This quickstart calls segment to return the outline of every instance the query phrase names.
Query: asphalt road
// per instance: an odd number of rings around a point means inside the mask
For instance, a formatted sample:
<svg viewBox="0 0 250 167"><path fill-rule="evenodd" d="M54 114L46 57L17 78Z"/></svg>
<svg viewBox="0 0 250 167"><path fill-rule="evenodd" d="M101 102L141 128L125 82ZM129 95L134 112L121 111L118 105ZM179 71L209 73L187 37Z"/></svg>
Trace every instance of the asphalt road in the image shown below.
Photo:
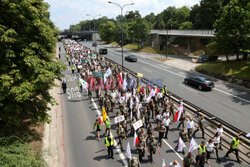
<svg viewBox="0 0 250 167"><path fill-rule="evenodd" d="M100 167L112 167L125 166L128 162L124 151L123 154L118 147L114 151L114 159L106 159L107 152L104 146L103 125L102 128L101 137L102 137L100 142L97 141L93 128L94 122L98 115L99 106L94 92L91 100L88 99L86 89L80 94L77 82L78 74L72 75L69 67L64 73L68 89L66 94L62 94L63 126L64 124L64 138L66 157L66 163L67 167L89 167L93 166ZM181 163L184 155L176 153L173 149L177 144L177 135L179 131L176 128L176 124L171 125L172 131L169 132L168 139L163 142L163 145L160 149L161 157L157 154L154 155L156 162L154 165L148 162L148 153L143 159L142 166L148 167L151 166L161 166L163 157L167 165L174 160L176 160ZM219 165L215 160L215 156L213 153L210 165L205 166L238 166L240 165L234 161L236 156L232 155L230 157L234 160L226 160L222 157L222 161ZM138 156L136 149L132 147L133 137L130 137L123 142L124 149L126 149L127 142L129 142L133 156ZM111 132L114 136L116 141L118 142L116 132L117 127L114 123L114 112L109 115L111 120L112 128ZM62 61L67 65L64 49L61 53ZM196 136L198 136L195 140L199 145L201 141L200 135L199 131ZM223 157L228 149L224 149L224 151L219 151L219 156ZM155 136L157 137L158 133L154 132ZM239 166L247 166L244 163ZM185 146L189 147L188 142Z"/></svg>
<svg viewBox="0 0 250 167"><path fill-rule="evenodd" d="M162 84L166 85L168 89L175 94L190 102L207 111L219 118L231 124L237 128L247 133L250 131L250 126L249 122L250 116L250 91L246 89L238 87L228 83L220 83L215 80L215 88L211 91L200 91L196 88L188 86L183 83L185 77L193 73L189 72L170 66L168 66L158 61L153 60L148 58L140 57L144 53L132 52L126 49L124 52L124 57L132 54L137 56L138 61L135 63L124 61L124 66L135 72L139 72L143 74L146 78L154 80L162 79ZM121 48L112 48L108 47L108 54L107 57L121 64ZM91 42L84 42L84 46L85 45L91 48ZM102 46L98 45L98 47L106 47L108 46Z"/></svg>

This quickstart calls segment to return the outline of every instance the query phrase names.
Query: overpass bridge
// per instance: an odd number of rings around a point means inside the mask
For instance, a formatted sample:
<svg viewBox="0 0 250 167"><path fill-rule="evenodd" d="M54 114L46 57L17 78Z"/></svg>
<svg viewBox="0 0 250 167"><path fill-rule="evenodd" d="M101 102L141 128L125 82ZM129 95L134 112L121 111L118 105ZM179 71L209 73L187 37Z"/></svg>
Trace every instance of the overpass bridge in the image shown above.
<svg viewBox="0 0 250 167"><path fill-rule="evenodd" d="M68 38L72 38L73 36L76 37L76 36L81 39L85 39L94 41L98 40L102 40L100 38L99 31L74 31L64 30L66 31L61 31L60 34L60 36L66 36Z"/></svg>

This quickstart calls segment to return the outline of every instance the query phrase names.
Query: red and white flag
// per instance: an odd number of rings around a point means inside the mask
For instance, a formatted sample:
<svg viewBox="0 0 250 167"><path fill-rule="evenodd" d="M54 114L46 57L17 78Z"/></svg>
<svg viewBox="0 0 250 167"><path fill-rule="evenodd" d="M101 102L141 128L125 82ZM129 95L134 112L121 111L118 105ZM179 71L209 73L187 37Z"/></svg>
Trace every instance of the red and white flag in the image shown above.
<svg viewBox="0 0 250 167"><path fill-rule="evenodd" d="M162 167L166 167L166 164L164 159L163 157L163 162Z"/></svg>
<svg viewBox="0 0 250 167"><path fill-rule="evenodd" d="M118 76L118 77L120 81L121 85L123 85L122 74L121 72Z"/></svg>
<svg viewBox="0 0 250 167"><path fill-rule="evenodd" d="M98 119L101 125L102 121L102 115L101 117L99 114Z"/></svg>
<svg viewBox="0 0 250 167"><path fill-rule="evenodd" d="M139 143L139 139L135 131L134 133L134 138L133 143L133 147L136 147L137 143Z"/></svg>
<svg viewBox="0 0 250 167"><path fill-rule="evenodd" d="M183 103L181 100L181 103L179 107L177 112L174 117L174 122L179 121L181 114L183 110Z"/></svg>
<svg viewBox="0 0 250 167"><path fill-rule="evenodd" d="M198 149L198 145L194 139L192 138L190 143L189 152L191 152L197 149Z"/></svg>
<svg viewBox="0 0 250 167"><path fill-rule="evenodd" d="M186 147L186 146L182 139L180 138L179 137L178 147L177 151L179 152L183 151L183 148Z"/></svg>

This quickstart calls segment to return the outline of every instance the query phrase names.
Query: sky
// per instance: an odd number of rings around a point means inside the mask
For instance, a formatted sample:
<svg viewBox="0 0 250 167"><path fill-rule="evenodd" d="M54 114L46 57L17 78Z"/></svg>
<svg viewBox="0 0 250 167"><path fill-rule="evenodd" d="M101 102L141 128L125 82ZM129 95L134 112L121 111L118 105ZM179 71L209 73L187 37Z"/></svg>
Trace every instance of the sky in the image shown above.
<svg viewBox="0 0 250 167"><path fill-rule="evenodd" d="M114 18L120 14L121 14L121 10L118 6L108 3L108 0L43 0L49 3L50 7L49 11L51 15L51 19L57 27L61 30L68 29L70 25L79 23L79 21L86 20L91 20L92 18L86 15L88 14L94 16L101 14L101 16L106 16L109 18ZM133 3L135 4L132 6L126 6L123 11L123 14L126 14L127 11L135 10L139 10L139 13L144 17L152 12L156 14L160 13L165 9L170 6L180 7L185 6L191 7L195 4L198 4L200 0L111 0L109 1L123 5Z"/></svg>

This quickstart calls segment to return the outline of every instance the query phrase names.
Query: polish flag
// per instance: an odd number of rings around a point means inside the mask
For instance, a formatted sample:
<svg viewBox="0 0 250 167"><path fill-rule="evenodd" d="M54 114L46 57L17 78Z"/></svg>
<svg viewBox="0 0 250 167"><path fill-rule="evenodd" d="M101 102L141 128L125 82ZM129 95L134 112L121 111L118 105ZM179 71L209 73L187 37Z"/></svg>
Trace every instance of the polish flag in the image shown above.
<svg viewBox="0 0 250 167"><path fill-rule="evenodd" d="M160 90L158 87L156 90L156 92L157 94Z"/></svg>
<svg viewBox="0 0 250 167"><path fill-rule="evenodd" d="M135 131L134 133L134 138L133 143L133 147L136 147L137 143L139 143L139 139Z"/></svg>
<svg viewBox="0 0 250 167"><path fill-rule="evenodd" d="M164 159L163 157L163 162L162 167L166 167L166 164Z"/></svg>
<svg viewBox="0 0 250 167"><path fill-rule="evenodd" d="M144 86L142 86L141 91L143 94L144 92Z"/></svg>
<svg viewBox="0 0 250 167"><path fill-rule="evenodd" d="M177 112L174 117L174 122L179 121L181 114L183 110L183 103L181 100L181 103L179 107Z"/></svg>
<svg viewBox="0 0 250 167"><path fill-rule="evenodd" d="M122 74L121 72L118 76L118 77L120 81L121 85L123 85Z"/></svg>
<svg viewBox="0 0 250 167"><path fill-rule="evenodd" d="M128 142L126 150L126 154L129 159L131 160L132 158L131 150L130 147L129 142Z"/></svg>

